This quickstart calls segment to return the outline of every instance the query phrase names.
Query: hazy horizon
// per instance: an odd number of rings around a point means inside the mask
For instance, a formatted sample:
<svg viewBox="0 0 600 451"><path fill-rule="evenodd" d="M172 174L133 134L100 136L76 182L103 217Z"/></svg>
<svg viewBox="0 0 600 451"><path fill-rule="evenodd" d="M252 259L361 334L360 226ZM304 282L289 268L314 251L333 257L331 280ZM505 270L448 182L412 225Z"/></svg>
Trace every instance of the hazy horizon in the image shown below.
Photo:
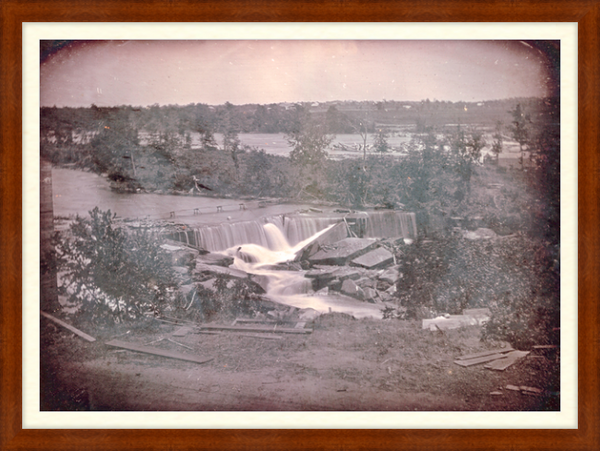
<svg viewBox="0 0 600 451"><path fill-rule="evenodd" d="M59 50L48 55L40 65L40 105L63 107L116 106L187 105L196 103L218 105L228 102L236 105L310 102L353 101L381 101L416 102L427 99L432 101L475 102L525 97L548 97L558 93L556 62L542 50L545 46L521 41L388 41L349 41L331 40L271 41L221 40L199 41L72 41Z"/></svg>

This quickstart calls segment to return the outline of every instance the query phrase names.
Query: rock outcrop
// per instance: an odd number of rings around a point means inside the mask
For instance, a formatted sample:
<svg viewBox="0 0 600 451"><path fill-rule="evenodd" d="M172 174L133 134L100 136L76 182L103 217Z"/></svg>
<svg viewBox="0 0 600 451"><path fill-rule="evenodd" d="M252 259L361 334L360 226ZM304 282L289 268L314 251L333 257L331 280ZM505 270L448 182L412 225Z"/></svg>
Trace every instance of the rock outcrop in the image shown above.
<svg viewBox="0 0 600 451"><path fill-rule="evenodd" d="M346 238L330 245L322 246L315 254L307 259L313 265L333 265L342 266L347 265L350 261L363 255L376 248L378 244L376 239L354 238Z"/></svg>

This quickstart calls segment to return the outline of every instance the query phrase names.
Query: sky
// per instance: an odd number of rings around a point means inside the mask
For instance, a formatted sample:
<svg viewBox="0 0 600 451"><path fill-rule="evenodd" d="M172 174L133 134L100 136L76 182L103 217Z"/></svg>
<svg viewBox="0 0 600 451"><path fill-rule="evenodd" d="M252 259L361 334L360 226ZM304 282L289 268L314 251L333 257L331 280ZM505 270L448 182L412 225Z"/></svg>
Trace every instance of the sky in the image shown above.
<svg viewBox="0 0 600 451"><path fill-rule="evenodd" d="M385 40L286 40L130 41L99 40L95 41L74 41L43 59L40 70L40 106L105 106L126 105L139 106L201 103L215 105L230 102L237 105L253 103L306 102L382 100L419 101L424 99L468 102L532 96L539 97L556 94L556 74L548 57L535 42L513 41Z"/></svg>

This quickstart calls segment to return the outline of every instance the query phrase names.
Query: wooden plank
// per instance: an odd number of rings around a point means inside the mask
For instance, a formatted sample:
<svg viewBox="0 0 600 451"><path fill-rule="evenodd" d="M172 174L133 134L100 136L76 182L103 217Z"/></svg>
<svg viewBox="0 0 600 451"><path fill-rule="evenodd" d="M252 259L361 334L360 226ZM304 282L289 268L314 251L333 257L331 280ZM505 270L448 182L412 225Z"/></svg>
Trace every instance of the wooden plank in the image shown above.
<svg viewBox="0 0 600 451"><path fill-rule="evenodd" d="M235 333L236 336L251 337L253 338L270 339L280 340L284 338L280 335L270 334L260 334L240 333Z"/></svg>
<svg viewBox="0 0 600 451"><path fill-rule="evenodd" d="M492 354L494 355L483 356L478 358L466 360L455 360L454 363L461 366L466 367L491 361L505 358L505 354Z"/></svg>
<svg viewBox="0 0 600 451"><path fill-rule="evenodd" d="M542 394L543 392L543 390L537 388L525 386L520 386L519 388L524 392L528 392L538 394Z"/></svg>
<svg viewBox="0 0 600 451"><path fill-rule="evenodd" d="M503 371L515 363L522 358L530 353L527 351L513 351L508 354L502 359L494 361L486 365L485 364L485 368L499 371Z"/></svg>
<svg viewBox="0 0 600 451"><path fill-rule="evenodd" d="M277 326L269 327L250 326L250 327L221 326L215 325L203 325L199 327L203 330L218 331L248 332L274 332L281 333L302 334L311 333L313 329L278 328Z"/></svg>
<svg viewBox="0 0 600 451"><path fill-rule="evenodd" d="M41 315L58 324L84 339L90 342L95 342L96 340L95 338L89 335L53 316L45 312L41 311Z"/></svg>
<svg viewBox="0 0 600 451"><path fill-rule="evenodd" d="M509 347L501 349L492 350L484 351L477 353L460 356L455 359L459 360L467 360L476 358L495 354L500 353L506 353L510 351L513 351L513 348L509 346Z"/></svg>
<svg viewBox="0 0 600 451"><path fill-rule="evenodd" d="M184 326L180 328L173 333L172 336L178 337L182 337L185 336L191 332L192 332L192 327L188 326Z"/></svg>
<svg viewBox="0 0 600 451"><path fill-rule="evenodd" d="M151 347L137 344L124 342L119 340L113 340L106 343L105 344L110 346L117 347L134 351L144 353L160 356L162 357L188 361L201 364L213 360L213 358L204 357L185 354L173 351L169 351Z"/></svg>
<svg viewBox="0 0 600 451"><path fill-rule="evenodd" d="M234 321L237 323L258 323L269 324L273 324L277 323L277 321L268 319L252 319L238 318Z"/></svg>

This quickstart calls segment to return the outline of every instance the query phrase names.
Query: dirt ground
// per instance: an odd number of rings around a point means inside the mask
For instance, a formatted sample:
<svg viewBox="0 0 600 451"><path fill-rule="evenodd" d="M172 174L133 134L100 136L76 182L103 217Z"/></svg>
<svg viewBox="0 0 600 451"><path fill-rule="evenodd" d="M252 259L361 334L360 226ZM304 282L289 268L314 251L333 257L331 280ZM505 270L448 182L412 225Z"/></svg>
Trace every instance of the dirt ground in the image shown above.
<svg viewBox="0 0 600 451"><path fill-rule="evenodd" d="M182 337L171 336L180 326L152 320L137 326L125 325L85 331L98 339L92 344L45 318L41 318L41 411L52 411L396 411L539 411L560 409L559 380L560 366L556 359L525 358L502 372L485 369L482 364L464 368L453 363L458 356L506 346L506 343L484 343L480 341L480 327L474 326L445 331L422 330L419 321L356 319L344 314L333 313L320 316L304 326L313 330L310 334L278 334L272 339L243 336L227 332L212 334L192 332ZM114 339L213 359L201 364L130 351L105 345ZM506 389L506 385L527 386L542 389L543 393L534 396Z"/></svg>

